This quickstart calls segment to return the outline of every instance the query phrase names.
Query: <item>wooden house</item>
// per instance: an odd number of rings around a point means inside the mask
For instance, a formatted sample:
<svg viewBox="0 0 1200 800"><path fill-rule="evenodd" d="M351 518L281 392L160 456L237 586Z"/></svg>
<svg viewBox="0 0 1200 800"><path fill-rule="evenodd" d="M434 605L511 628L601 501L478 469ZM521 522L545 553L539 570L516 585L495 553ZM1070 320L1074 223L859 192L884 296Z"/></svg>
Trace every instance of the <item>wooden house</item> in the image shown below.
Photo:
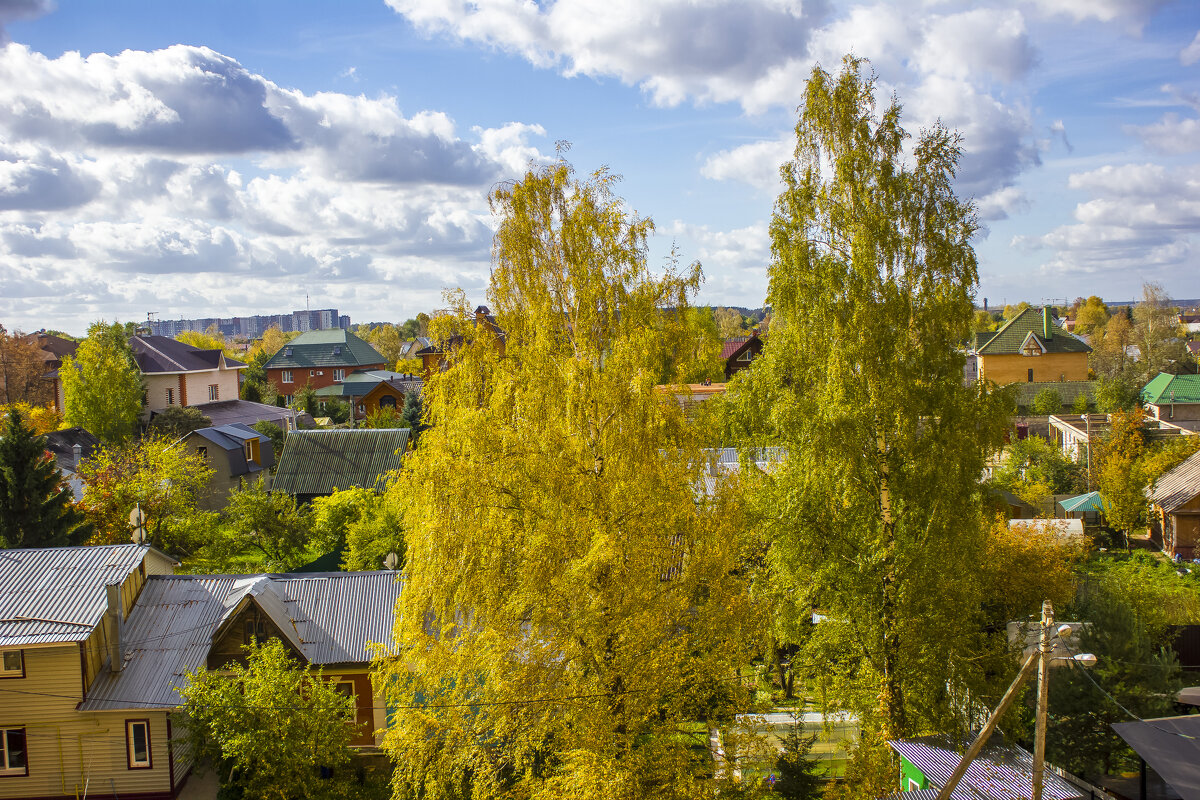
<svg viewBox="0 0 1200 800"><path fill-rule="evenodd" d="M1168 555L1182 559L1192 559L1200 557L1200 453L1196 453L1179 465L1161 476L1148 493L1151 510L1150 515L1150 530L1152 540L1159 544Z"/></svg>

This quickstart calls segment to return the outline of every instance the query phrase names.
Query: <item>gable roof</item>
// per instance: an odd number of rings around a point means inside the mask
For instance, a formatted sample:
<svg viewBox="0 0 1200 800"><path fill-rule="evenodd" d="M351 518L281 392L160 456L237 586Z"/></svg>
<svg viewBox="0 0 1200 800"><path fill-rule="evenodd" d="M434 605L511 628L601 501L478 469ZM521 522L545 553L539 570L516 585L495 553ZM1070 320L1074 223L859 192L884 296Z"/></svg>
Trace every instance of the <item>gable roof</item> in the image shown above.
<svg viewBox="0 0 1200 800"><path fill-rule="evenodd" d="M1160 373L1141 390L1141 398L1144 402L1158 405L1171 404L1200 403L1200 375L1173 375L1166 373Z"/></svg>
<svg viewBox="0 0 1200 800"><path fill-rule="evenodd" d="M211 371L219 369L223 364L226 369L242 369L247 367L244 363L224 356L223 351L216 349L203 350L168 337L153 335L138 335L129 338L129 343L139 368L143 374L168 374L197 371Z"/></svg>
<svg viewBox="0 0 1200 800"><path fill-rule="evenodd" d="M246 605L254 604L310 663L318 665L367 663L373 658L368 644L391 642L395 605L402 588L397 571L299 574L150 576L125 624L123 644L124 664L121 671L102 670L79 709L86 711L134 708L175 708L182 704L178 692L187 671L203 667L213 644Z"/></svg>
<svg viewBox="0 0 1200 800"><path fill-rule="evenodd" d="M250 427L239 423L217 426L195 430L181 438L185 440L194 436L205 440L233 455L228 461L230 475L235 476L258 472L268 468L274 463L272 446L269 438ZM244 447L247 440L258 440L260 444L260 463L247 460L244 455Z"/></svg>
<svg viewBox="0 0 1200 800"><path fill-rule="evenodd" d="M73 547L0 550L0 647L31 644L83 641L90 635L105 613L107 607L106 584L124 581L150 553L173 565L178 563L153 548L131 544Z"/></svg>
<svg viewBox="0 0 1200 800"><path fill-rule="evenodd" d="M726 360L732 356L754 337L748 336L741 336L739 337L731 337L724 340L720 356L721 360Z"/></svg>
<svg viewBox="0 0 1200 800"><path fill-rule="evenodd" d="M1173 469L1162 475L1156 482L1148 495L1150 502L1162 508L1164 512L1170 513L1200 494L1200 452L1194 454Z"/></svg>
<svg viewBox="0 0 1200 800"><path fill-rule="evenodd" d="M981 355L1018 354L1030 333L1046 353L1091 352L1091 348L1080 339L1060 328L1052 322L1054 328L1051 339L1045 339L1043 325L1044 319L1042 309L1027 308L994 333L977 333L976 338L976 352Z"/></svg>
<svg viewBox="0 0 1200 800"><path fill-rule="evenodd" d="M310 426L314 424L312 416L306 413L282 407L242 400L224 400L198 404L192 406L212 421L214 427L237 423L252 425L260 421L269 421L286 430L289 418L302 426ZM152 418L158 412L151 412Z"/></svg>
<svg viewBox="0 0 1200 800"><path fill-rule="evenodd" d="M408 443L409 429L359 429L294 431L289 434L279 459L272 490L295 495L323 495L351 487L381 488L388 472L399 469Z"/></svg>
<svg viewBox="0 0 1200 800"><path fill-rule="evenodd" d="M316 390L315 395L325 397L358 397L367 395L381 384L386 383L399 392L407 395L413 391L420 393L423 386L423 378L414 375L383 370L357 370L350 374L340 383L336 383Z"/></svg>
<svg viewBox="0 0 1200 800"><path fill-rule="evenodd" d="M306 332L288 342L267 361L265 369L285 369L319 367L360 367L386 364L385 357L369 344L349 331L341 329L330 329Z"/></svg>
<svg viewBox="0 0 1200 800"><path fill-rule="evenodd" d="M60 470L68 470L74 472L76 465L74 453L74 447L77 443L81 449L80 455L81 459L89 458L100 445L100 440L84 428L77 426L50 432L45 434L46 444L46 449L53 454Z"/></svg>
<svg viewBox="0 0 1200 800"><path fill-rule="evenodd" d="M972 790L980 797L990 800L1021 800L1030 796L1033 770L1032 754L1017 745L1006 745L994 737L985 745L980 753L970 764L958 786ZM934 784L940 787L945 786L963 756L948 737L928 736L912 739L887 742L892 749L916 767ZM1085 796L1080 790L1052 771L1045 770L1042 796L1048 800L1069 800ZM967 742L963 742L961 749L965 749Z"/></svg>

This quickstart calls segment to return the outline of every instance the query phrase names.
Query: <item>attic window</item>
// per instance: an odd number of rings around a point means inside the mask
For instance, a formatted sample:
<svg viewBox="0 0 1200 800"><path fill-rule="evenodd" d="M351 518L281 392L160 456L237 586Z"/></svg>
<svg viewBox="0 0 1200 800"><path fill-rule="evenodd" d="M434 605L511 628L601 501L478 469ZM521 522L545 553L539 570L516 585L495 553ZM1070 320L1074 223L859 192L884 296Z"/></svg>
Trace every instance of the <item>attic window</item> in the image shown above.
<svg viewBox="0 0 1200 800"><path fill-rule="evenodd" d="M286 347L284 351L284 355L287 357L291 357L292 355L292 348L290 347Z"/></svg>
<svg viewBox="0 0 1200 800"><path fill-rule="evenodd" d="M1043 352L1041 348L1034 339L1031 338L1027 340L1022 352L1026 356L1039 356L1043 354Z"/></svg>
<svg viewBox="0 0 1200 800"><path fill-rule="evenodd" d="M341 354L341 347L336 345L333 349L333 355L337 356Z"/></svg>

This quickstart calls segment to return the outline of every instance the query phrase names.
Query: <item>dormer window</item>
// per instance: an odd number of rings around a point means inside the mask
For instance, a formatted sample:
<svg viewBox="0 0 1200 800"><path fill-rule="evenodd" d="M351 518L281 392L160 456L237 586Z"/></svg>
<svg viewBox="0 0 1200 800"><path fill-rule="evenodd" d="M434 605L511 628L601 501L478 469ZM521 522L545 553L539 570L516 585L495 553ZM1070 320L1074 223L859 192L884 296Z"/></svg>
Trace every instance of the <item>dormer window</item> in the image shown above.
<svg viewBox="0 0 1200 800"><path fill-rule="evenodd" d="M291 357L292 355L292 348L290 347L286 347L284 351L285 358L286 357Z"/></svg>
<svg viewBox="0 0 1200 800"><path fill-rule="evenodd" d="M341 354L342 347L338 346L333 347L333 355L337 356Z"/></svg>
<svg viewBox="0 0 1200 800"><path fill-rule="evenodd" d="M1026 337L1021 347L1021 354L1024 356L1042 356L1045 352L1045 348L1041 341L1031 332Z"/></svg>

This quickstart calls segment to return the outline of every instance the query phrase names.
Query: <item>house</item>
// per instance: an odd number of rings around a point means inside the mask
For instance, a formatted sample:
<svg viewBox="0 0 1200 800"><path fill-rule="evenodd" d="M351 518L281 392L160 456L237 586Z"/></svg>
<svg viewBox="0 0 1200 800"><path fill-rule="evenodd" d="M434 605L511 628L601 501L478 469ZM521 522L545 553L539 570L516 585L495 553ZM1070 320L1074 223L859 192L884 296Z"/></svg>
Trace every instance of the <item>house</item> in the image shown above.
<svg viewBox="0 0 1200 800"><path fill-rule="evenodd" d="M44 379L51 384L54 395L54 404L57 411L62 412L65 406L61 383L57 379L57 372L61 367L63 359L69 356L74 356L78 347L78 342L41 331L28 335L27 338L35 343L41 352L45 367L45 374Z"/></svg>
<svg viewBox="0 0 1200 800"><path fill-rule="evenodd" d="M67 481L77 502L83 498L83 482L76 475L81 460L90 457L100 445L99 439L82 427L78 426L51 432L45 435L47 451L51 453L55 459L59 471Z"/></svg>
<svg viewBox="0 0 1200 800"><path fill-rule="evenodd" d="M720 357L725 363L724 371L727 382L735 374L747 368L753 360L760 355L765 343L764 339L755 330L750 336L729 338L724 341Z"/></svg>
<svg viewBox="0 0 1200 800"><path fill-rule="evenodd" d="M1186 333L1200 333L1200 314L1194 310L1190 312L1181 313L1179 316L1179 323Z"/></svg>
<svg viewBox="0 0 1200 800"><path fill-rule="evenodd" d="M302 502L343 489L358 487L382 489L389 473L399 469L408 444L409 429L364 429L297 430L289 434L278 462L272 490L292 495Z"/></svg>
<svg viewBox="0 0 1200 800"><path fill-rule="evenodd" d="M384 369L388 366L383 355L369 344L348 330L332 329L307 332L288 342L264 364L268 379L290 405L296 393L306 386L316 390L342 383L348 375L356 370Z"/></svg>
<svg viewBox="0 0 1200 800"><path fill-rule="evenodd" d="M358 370L348 375L342 383L322 388L315 393L321 402L331 398L343 399L351 404L355 419L364 419L384 408L390 408L398 414L403 410L407 396L413 392L419 395L424 383L420 376L383 370Z"/></svg>
<svg viewBox="0 0 1200 800"><path fill-rule="evenodd" d="M157 715L172 719L183 703L178 691L188 671L200 668L219 669L230 663L245 663L244 646L255 640L278 639L298 662L324 667L324 677L356 702L356 728L351 746L370 747L377 744L376 732L386 727L385 709L370 675L372 655L371 644L391 642L395 608L402 586L394 571L253 575L164 575L151 577L125 623L122 669L101 671L80 709L100 713ZM155 752L177 772L186 771L187 763L173 764L176 754L155 740Z"/></svg>
<svg viewBox="0 0 1200 800"><path fill-rule="evenodd" d="M274 461L273 447L269 438L245 424L235 423L194 430L179 440L185 449L204 458L214 471L206 494L198 499L198 506L210 510L218 510L225 507L229 492L242 486L248 480L252 482L266 476Z"/></svg>
<svg viewBox="0 0 1200 800"><path fill-rule="evenodd" d="M146 408L151 413L173 405L190 406L226 399L237 399L239 395L239 374L247 365L224 355L221 349L203 350L168 337L140 334L129 338L129 343L146 386Z"/></svg>
<svg viewBox="0 0 1200 800"><path fill-rule="evenodd" d="M1147 410L1156 419L1168 420L1178 425L1192 429L1200 429L1200 375L1175 375L1160 373L1141 390L1140 396Z"/></svg>
<svg viewBox="0 0 1200 800"><path fill-rule="evenodd" d="M118 709L84 708L106 677L124 666L127 655L120 642L131 642L124 625L149 580L171 573L177 562L149 546L130 545L0 550L0 793L6 798L143 797L173 797L186 777L188 764L168 757L172 715L131 702ZM140 691L125 697L139 701Z"/></svg>
<svg viewBox="0 0 1200 800"><path fill-rule="evenodd" d="M450 354L462 345L463 339L461 335L456 334L443 341L427 340L428 344L412 352L410 357L421 358L423 373L426 378L435 372L443 370L448 366ZM491 332L500 358L504 356L506 345L506 332L499 325L487 306L480 305L475 309L472 322L475 327L484 326Z"/></svg>
<svg viewBox="0 0 1200 800"><path fill-rule="evenodd" d="M994 737L970 764L951 796L956 799L989 800L1022 800L1031 796L1033 771L1033 755L1017 745L1006 745ZM900 758L901 792L934 792L946 784L961 761L961 751L966 749L967 741L960 748L946 736L927 736L907 740L889 741L889 745ZM1044 773L1043 796L1046 800L1074 800L1090 794L1062 776L1048 764Z"/></svg>
<svg viewBox="0 0 1200 800"><path fill-rule="evenodd" d="M980 332L976 334L975 349L979 362L979 378L1003 385L1014 383L1034 383L1088 381L1088 355L1092 348L1077 337L1057 328L1051 316L1049 306L1042 309L1027 308L995 332Z"/></svg>
<svg viewBox="0 0 1200 800"><path fill-rule="evenodd" d="M282 407L238 399L232 399L194 405L193 407L211 421L214 427L238 423L251 426L261 421L267 421L285 430L314 427L315 423L312 416L304 412ZM151 419L156 415L152 412Z"/></svg>
<svg viewBox="0 0 1200 800"><path fill-rule="evenodd" d="M204 350L167 337L144 334L129 337L129 344L145 385L146 411L151 415L172 406L190 406L223 399L237 399L239 395L240 373L248 365L224 355L221 349ZM51 374L55 381L56 409L61 412L65 407L62 383L56 368Z"/></svg>
<svg viewBox="0 0 1200 800"><path fill-rule="evenodd" d="M1192 559L1200 557L1200 453L1196 453L1173 469L1162 475L1147 493L1150 505L1149 516L1151 539L1173 558Z"/></svg>

